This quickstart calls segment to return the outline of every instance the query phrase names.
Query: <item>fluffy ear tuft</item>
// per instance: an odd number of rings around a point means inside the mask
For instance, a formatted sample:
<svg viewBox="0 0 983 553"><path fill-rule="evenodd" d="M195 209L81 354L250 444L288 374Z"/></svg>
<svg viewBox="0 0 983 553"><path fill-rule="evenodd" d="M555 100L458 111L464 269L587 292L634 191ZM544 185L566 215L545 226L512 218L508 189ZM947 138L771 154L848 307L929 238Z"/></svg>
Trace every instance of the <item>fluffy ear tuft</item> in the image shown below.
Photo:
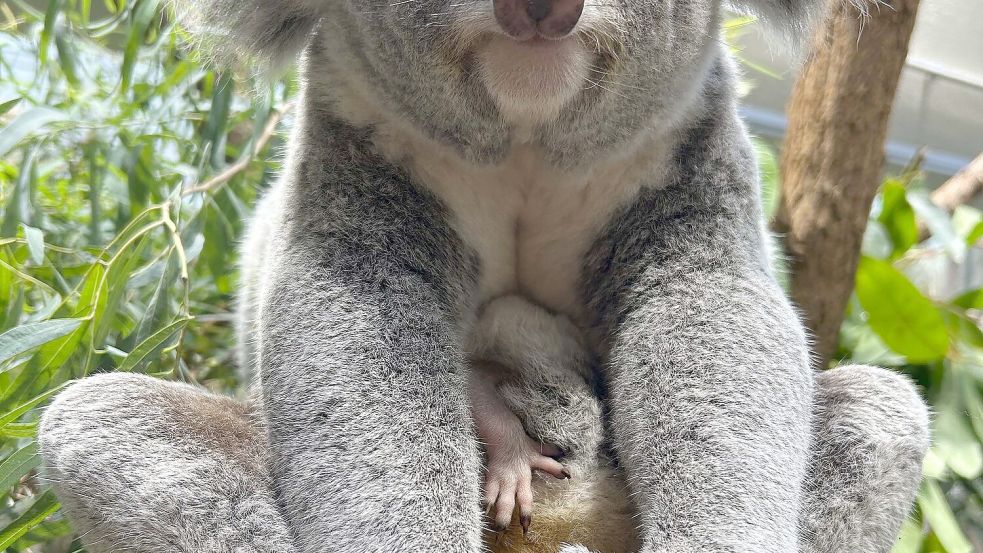
<svg viewBox="0 0 983 553"><path fill-rule="evenodd" d="M730 6L736 11L756 16L762 21L764 25L788 45L798 49L808 42L815 26L820 23L833 7L839 2L852 4L861 17L867 17L870 4L879 2L882 0L729 0Z"/></svg>
<svg viewBox="0 0 983 553"><path fill-rule="evenodd" d="M177 19L197 38L204 51L217 58L247 59L257 61L271 68L290 63L299 50L305 46L311 33L321 18L321 7L326 0L169 0Z"/></svg>

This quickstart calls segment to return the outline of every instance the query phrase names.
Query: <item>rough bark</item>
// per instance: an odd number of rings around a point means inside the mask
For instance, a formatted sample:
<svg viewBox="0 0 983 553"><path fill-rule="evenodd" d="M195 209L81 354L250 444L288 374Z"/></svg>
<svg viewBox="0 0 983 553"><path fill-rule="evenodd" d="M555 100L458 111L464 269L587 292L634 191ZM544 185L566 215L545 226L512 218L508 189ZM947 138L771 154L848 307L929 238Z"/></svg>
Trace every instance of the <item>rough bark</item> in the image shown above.
<svg viewBox="0 0 983 553"><path fill-rule="evenodd" d="M871 7L870 17L865 19L849 1L836 4L814 39L813 51L794 87L788 110L788 128L783 148L781 164L781 200L775 228L786 236L786 248L791 260L791 288L793 300L800 307L815 340L816 361L825 368L836 349L839 328L853 286L861 242L872 200L880 182L888 120L920 0L893 0Z"/></svg>

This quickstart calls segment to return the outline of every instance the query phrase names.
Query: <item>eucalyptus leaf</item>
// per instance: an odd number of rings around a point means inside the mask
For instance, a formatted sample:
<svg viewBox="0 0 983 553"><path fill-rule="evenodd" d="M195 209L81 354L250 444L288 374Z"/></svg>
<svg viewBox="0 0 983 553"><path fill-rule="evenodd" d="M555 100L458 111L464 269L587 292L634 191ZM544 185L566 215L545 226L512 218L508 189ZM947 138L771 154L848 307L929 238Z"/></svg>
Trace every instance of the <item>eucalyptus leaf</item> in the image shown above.
<svg viewBox="0 0 983 553"><path fill-rule="evenodd" d="M962 531L947 502L945 496L936 482L930 479L924 482L918 498L918 502L923 516L928 522L939 541L945 548L947 553L972 553L972 546Z"/></svg>
<svg viewBox="0 0 983 553"><path fill-rule="evenodd" d="M63 121L69 118L68 114L59 110L46 107L33 107L21 113L8 125L0 129L0 158L4 158L11 149L32 133L38 132L48 124L59 121Z"/></svg>
<svg viewBox="0 0 983 553"><path fill-rule="evenodd" d="M44 264L44 238L43 231L37 228L27 225L22 225L32 261L37 265Z"/></svg>
<svg viewBox="0 0 983 553"><path fill-rule="evenodd" d="M36 444L33 442L15 451L0 463L0 490L8 490L12 487L26 474L40 464L40 457L38 456Z"/></svg>
<svg viewBox="0 0 983 553"><path fill-rule="evenodd" d="M18 326L7 331L0 335L0 363L5 363L14 357L30 350L67 335L71 333L81 325L82 319L73 318L71 319L55 319Z"/></svg>
<svg viewBox="0 0 983 553"><path fill-rule="evenodd" d="M22 101L22 98L17 97L12 99L0 102L0 117L10 111Z"/></svg>
<svg viewBox="0 0 983 553"><path fill-rule="evenodd" d="M68 383L62 383L62 384L52 387L41 394L19 405L15 408L1 415L0 416L0 431L7 425L11 424L30 410L47 400L62 390Z"/></svg>
<svg viewBox="0 0 983 553"><path fill-rule="evenodd" d="M959 370L948 370L943 377L942 389L950 400L943 404L937 406L934 419L933 443L936 451L950 469L963 478L970 480L978 479L983 471L983 447L973 429L970 420L964 416L968 409L962 400L961 388L973 385L968 379L968 375Z"/></svg>
<svg viewBox="0 0 983 553"><path fill-rule="evenodd" d="M940 311L933 302L924 296L905 276L888 262L865 256L861 258L856 275L856 293L861 304L867 313L870 326L891 349L907 358L912 362L926 362L938 360L944 357L948 351L950 342L946 324Z"/></svg>
<svg viewBox="0 0 983 553"><path fill-rule="evenodd" d="M29 508L0 532L0 550L4 551L30 530L41 523L49 516L58 510L59 505L52 491L48 490L36 498Z"/></svg>
<svg viewBox="0 0 983 553"><path fill-rule="evenodd" d="M169 342L190 320L190 318L184 318L173 322L159 330L138 345L125 359L117 369L121 372L127 372L135 370L141 367L150 361L153 356L158 354Z"/></svg>
<svg viewBox="0 0 983 553"><path fill-rule="evenodd" d="M881 210L877 219L889 235L892 244L891 257L898 258L910 249L918 240L919 234L914 212L906 197L906 188L902 182L895 180L889 180L884 183L881 194Z"/></svg>

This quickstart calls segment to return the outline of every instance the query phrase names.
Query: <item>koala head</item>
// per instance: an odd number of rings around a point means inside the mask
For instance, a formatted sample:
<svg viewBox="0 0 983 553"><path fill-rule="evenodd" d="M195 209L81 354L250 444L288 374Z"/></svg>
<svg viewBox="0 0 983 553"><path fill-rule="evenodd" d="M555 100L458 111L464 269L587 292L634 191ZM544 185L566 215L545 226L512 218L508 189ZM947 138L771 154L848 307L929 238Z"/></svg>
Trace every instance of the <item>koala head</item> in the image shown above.
<svg viewBox="0 0 983 553"><path fill-rule="evenodd" d="M721 0L204 0L204 4L190 1L183 9L200 27L227 28L226 44L274 59L289 58L298 47L308 43L306 74L317 86L332 87L345 72L363 83L361 91L469 157L490 162L501 156L518 133L539 143L556 158L582 155L618 145L654 120L671 122L701 90L708 75L722 71L718 29ZM822 0L745 0L747 8L787 29L799 29L818 9Z"/></svg>

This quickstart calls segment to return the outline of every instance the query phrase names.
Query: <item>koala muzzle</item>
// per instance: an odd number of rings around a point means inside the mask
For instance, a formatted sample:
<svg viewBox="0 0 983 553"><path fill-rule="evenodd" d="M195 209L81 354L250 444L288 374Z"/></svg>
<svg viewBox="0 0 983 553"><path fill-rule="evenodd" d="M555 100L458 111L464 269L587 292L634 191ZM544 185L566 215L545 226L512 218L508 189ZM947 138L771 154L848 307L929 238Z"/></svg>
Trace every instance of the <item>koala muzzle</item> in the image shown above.
<svg viewBox="0 0 983 553"><path fill-rule="evenodd" d="M581 17L584 6L584 0L493 0L494 12L497 22L505 33L516 40L527 40L539 36L550 39L562 38L572 31Z"/></svg>

